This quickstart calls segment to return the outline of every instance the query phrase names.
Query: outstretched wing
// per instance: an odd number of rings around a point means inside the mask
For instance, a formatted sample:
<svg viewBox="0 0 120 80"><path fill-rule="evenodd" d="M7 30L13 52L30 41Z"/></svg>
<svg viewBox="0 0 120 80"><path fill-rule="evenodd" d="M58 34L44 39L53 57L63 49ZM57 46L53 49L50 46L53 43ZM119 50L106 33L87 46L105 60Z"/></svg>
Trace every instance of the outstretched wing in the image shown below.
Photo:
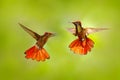
<svg viewBox="0 0 120 80"><path fill-rule="evenodd" d="M85 28L87 33L87 34L91 34L96 32L104 30L108 30L108 28Z"/></svg>
<svg viewBox="0 0 120 80"><path fill-rule="evenodd" d="M68 28L67 30L74 34L75 34L76 30L75 28Z"/></svg>
<svg viewBox="0 0 120 80"><path fill-rule="evenodd" d="M20 23L18 23L22 28L34 38L37 40L39 39L40 35L33 31L29 29Z"/></svg>

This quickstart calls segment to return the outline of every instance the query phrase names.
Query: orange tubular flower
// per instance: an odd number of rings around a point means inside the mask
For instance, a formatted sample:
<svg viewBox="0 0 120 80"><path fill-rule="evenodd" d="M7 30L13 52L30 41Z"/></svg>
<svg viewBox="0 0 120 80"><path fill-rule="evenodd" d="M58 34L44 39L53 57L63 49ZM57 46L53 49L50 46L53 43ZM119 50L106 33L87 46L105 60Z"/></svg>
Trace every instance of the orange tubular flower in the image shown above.
<svg viewBox="0 0 120 80"><path fill-rule="evenodd" d="M54 34L49 32L45 32L43 36L42 34L42 36L33 31L29 29L23 25L19 23L20 26L27 32L35 39L36 39L37 42L36 43L34 46L25 51L26 56L24 56L28 59L31 58L33 60L41 61L45 61L45 60L50 58L50 56L49 55L43 47L47 41L49 37L55 36L54 35Z"/></svg>
<svg viewBox="0 0 120 80"><path fill-rule="evenodd" d="M74 53L79 54L85 55L92 50L90 49L94 47L94 41L87 37L88 34L103 30L107 30L107 28L83 28L80 21L75 21L77 22L72 22L75 26L75 28L70 28L69 31L70 31L76 36L78 36L78 39L74 40L69 46L70 50L72 50Z"/></svg>

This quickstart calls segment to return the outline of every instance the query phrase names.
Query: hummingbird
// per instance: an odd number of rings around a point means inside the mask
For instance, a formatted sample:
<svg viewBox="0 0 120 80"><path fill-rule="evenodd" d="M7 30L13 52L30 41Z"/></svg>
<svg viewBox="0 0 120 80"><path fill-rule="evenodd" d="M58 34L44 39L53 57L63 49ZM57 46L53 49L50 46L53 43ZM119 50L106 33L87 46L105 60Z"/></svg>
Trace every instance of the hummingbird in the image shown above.
<svg viewBox="0 0 120 80"><path fill-rule="evenodd" d="M70 43L69 47L71 51L72 51L76 54L86 55L87 53L91 51L91 50L94 46L94 41L92 39L88 38L88 36L89 34L104 30L107 30L107 28L83 28L81 22L79 21L74 21L76 22L71 22L74 24L75 28L69 28L68 30L73 33L73 35L77 36L78 38Z"/></svg>
<svg viewBox="0 0 120 80"><path fill-rule="evenodd" d="M45 60L50 58L49 54L47 52L43 47L47 41L48 39L49 38L55 35L54 33L46 32L42 35L40 35L37 33L31 30L20 23L17 23L29 34L37 41L36 44L24 52L26 56L24 57L28 59L31 58L33 60L41 61L45 61Z"/></svg>

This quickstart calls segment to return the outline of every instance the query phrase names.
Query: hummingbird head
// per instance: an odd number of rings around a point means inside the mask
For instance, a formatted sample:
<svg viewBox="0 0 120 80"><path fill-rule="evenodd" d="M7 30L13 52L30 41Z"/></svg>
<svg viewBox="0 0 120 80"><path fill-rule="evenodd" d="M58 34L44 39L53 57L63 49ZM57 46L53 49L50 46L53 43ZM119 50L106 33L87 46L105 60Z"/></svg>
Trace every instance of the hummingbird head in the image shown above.
<svg viewBox="0 0 120 80"><path fill-rule="evenodd" d="M43 34L47 37L52 37L56 35L54 33L46 32Z"/></svg>
<svg viewBox="0 0 120 80"><path fill-rule="evenodd" d="M81 27L81 22L79 21L74 21L76 22L72 22L75 26L80 25Z"/></svg>

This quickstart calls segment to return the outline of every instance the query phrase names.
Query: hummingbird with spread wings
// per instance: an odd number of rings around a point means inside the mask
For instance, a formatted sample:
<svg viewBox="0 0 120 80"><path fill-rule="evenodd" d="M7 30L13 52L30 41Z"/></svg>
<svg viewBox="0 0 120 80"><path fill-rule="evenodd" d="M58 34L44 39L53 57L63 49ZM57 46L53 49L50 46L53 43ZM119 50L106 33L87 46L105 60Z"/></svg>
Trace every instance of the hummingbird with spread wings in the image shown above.
<svg viewBox="0 0 120 80"><path fill-rule="evenodd" d="M33 60L41 61L45 61L45 60L50 58L49 54L47 52L43 47L47 41L48 39L49 38L53 36L54 36L54 34L49 32L45 32L44 35L40 35L33 31L29 29L23 25L19 23L20 26L28 33L35 39L36 39L37 43L36 41L36 44L27 50L25 52L26 56L25 56L27 59L31 58Z"/></svg>
<svg viewBox="0 0 120 80"><path fill-rule="evenodd" d="M74 21L76 22L72 22L75 26L75 28L69 28L68 30L73 33L73 35L77 36L79 38L71 42L70 46L69 44L70 51L71 49L74 53L78 54L85 55L89 52L91 51L91 50L94 46L94 41L92 39L88 38L87 34L88 35L92 33L104 30L107 30L107 28L83 28L81 22L79 21Z"/></svg>

